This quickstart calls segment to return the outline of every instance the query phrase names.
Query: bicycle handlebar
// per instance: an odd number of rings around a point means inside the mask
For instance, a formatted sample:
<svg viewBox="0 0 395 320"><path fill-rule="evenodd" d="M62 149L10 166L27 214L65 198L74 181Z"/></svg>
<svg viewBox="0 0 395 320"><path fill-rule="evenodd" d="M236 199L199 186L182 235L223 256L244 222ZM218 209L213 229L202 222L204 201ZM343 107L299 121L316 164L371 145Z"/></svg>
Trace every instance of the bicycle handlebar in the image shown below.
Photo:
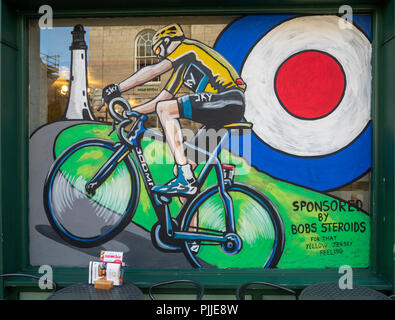
<svg viewBox="0 0 395 320"><path fill-rule="evenodd" d="M137 112L132 109L129 103L125 98L121 97L118 97L111 100L108 107L110 111L110 116L114 119L120 122L121 122L131 117L139 117L143 114ZM122 116L114 110L114 105L118 104L121 105L124 109ZM105 103L104 99L102 97L102 102L100 106L98 107L97 111L99 111L104 107Z"/></svg>
<svg viewBox="0 0 395 320"><path fill-rule="evenodd" d="M111 100L108 107L109 108L110 116L114 119L120 122L121 122L127 119L131 116L136 116L137 118L140 114L136 112L133 112L131 107L129 103L125 98L121 97L118 97ZM124 111L121 115L115 111L114 106L117 104L123 107ZM123 114L126 113L131 115L127 116Z"/></svg>
<svg viewBox="0 0 395 320"><path fill-rule="evenodd" d="M110 115L113 120L113 128L111 132L110 130L109 136L115 129L115 120L119 121L118 127L116 132L119 139L123 144L133 147L134 145L128 141L125 137L125 127L132 122L131 117L141 118L145 116L138 112L134 111L131 107L129 103L124 97L118 97L113 99L109 102L108 107ZM121 114L117 112L114 108L116 104L120 105L124 110ZM98 110L102 108L104 104L104 100L102 100L102 104Z"/></svg>

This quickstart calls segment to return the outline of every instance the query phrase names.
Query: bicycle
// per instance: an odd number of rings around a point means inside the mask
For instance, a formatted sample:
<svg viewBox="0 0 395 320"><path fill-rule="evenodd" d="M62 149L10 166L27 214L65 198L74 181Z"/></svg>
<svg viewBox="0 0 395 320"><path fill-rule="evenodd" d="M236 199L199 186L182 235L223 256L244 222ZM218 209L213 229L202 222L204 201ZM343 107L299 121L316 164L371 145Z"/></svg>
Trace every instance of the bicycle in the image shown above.
<svg viewBox="0 0 395 320"><path fill-rule="evenodd" d="M225 267L237 267L247 255L255 254L254 261L259 260L256 266L267 268L275 268L282 254L285 240L283 222L276 209L268 198L251 186L234 182L234 166L221 164L219 153L231 135L248 133L253 125L245 122L225 125L226 133L222 135L213 152L208 152L185 142L188 147L203 153L208 159L205 163L197 179L200 191L210 172L214 169L217 177L217 183L186 199L176 217L172 218L169 208L172 199L150 191L155 184L141 146L141 139L145 132L153 130L143 127L147 116L134 112L125 98L120 97L112 100L107 107L113 122L113 129L109 134L116 129L119 142L113 142L105 139L89 138L79 141L64 150L53 163L46 178L43 192L45 212L50 223L63 240L72 245L79 247L95 247L112 239L118 234L132 221L140 196L140 176L146 189L149 198L158 219L151 229L151 240L157 249L167 252L183 252L192 266L199 268L212 266ZM120 114L114 109L115 105L121 105L124 111ZM130 125L132 129L128 131L124 128ZM156 136L162 134L155 131Z"/></svg>

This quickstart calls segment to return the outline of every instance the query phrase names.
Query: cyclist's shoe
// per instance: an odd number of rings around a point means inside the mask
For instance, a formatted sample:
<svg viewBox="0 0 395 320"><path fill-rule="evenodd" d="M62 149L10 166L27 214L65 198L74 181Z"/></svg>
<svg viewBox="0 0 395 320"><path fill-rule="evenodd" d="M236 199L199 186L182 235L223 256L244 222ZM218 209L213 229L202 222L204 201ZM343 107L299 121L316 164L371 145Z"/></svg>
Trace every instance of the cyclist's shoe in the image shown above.
<svg viewBox="0 0 395 320"><path fill-rule="evenodd" d="M177 164L177 169L178 173L176 178L164 185L158 185L153 187L151 191L158 193L162 195L171 196L190 197L194 195L198 192L198 184L196 178L195 178L190 164L181 166Z"/></svg>

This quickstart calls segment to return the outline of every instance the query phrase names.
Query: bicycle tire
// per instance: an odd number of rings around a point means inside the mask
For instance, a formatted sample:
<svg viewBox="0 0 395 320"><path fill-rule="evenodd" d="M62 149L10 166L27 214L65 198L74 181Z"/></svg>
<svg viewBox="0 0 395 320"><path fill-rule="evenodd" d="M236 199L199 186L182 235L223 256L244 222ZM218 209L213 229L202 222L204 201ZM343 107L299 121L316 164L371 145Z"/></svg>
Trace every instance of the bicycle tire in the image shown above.
<svg viewBox="0 0 395 320"><path fill-rule="evenodd" d="M234 210L236 233L242 240L240 251L234 254L227 254L220 244L187 241L183 241L183 252L194 268L275 268L282 255L285 242L285 235L283 222L279 213L268 198L252 187L239 183L235 183L226 189L232 199ZM181 230L185 232L196 230L200 232L204 231L210 234L224 235L226 230L224 219L225 215L222 202L218 193L218 186L212 186L192 200L182 217ZM198 226L191 226L191 220L198 211ZM191 251L194 244L199 246L198 252ZM235 197L236 193L242 196Z"/></svg>
<svg viewBox="0 0 395 320"><path fill-rule="evenodd" d="M109 241L124 229L131 221L137 208L140 191L140 183L136 166L129 156L124 157L111 175L96 191L94 196L86 194L85 185L114 152L114 143L103 139L84 139L67 148L55 161L51 167L45 181L43 196L46 215L51 225L61 238L71 245L79 247L95 247Z"/></svg>

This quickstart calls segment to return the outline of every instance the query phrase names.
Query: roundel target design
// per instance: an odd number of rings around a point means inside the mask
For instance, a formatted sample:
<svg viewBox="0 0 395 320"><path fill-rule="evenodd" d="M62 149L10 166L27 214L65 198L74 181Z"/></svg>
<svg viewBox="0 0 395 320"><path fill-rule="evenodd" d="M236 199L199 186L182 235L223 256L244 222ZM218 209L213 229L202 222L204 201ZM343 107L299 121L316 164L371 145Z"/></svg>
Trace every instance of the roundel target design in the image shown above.
<svg viewBox="0 0 395 320"><path fill-rule="evenodd" d="M253 124L251 165L277 178L321 191L335 189L356 179L368 171L371 166L371 149L372 127L370 119L371 109L371 16L354 16L354 24L347 23L347 28L340 28L340 18L334 15L301 16L291 15L254 15L243 17L228 25L218 38L214 48L227 58L240 74L247 86L245 94L246 102L245 119Z"/></svg>
<svg viewBox="0 0 395 320"><path fill-rule="evenodd" d="M346 88L345 74L341 65L336 59L325 52L314 50L299 52L284 61L277 70L274 82L274 87L277 98L285 110L293 116L305 120L314 120L325 117L335 109L341 102Z"/></svg>
<svg viewBox="0 0 395 320"><path fill-rule="evenodd" d="M275 149L291 155L312 157L331 154L347 146L363 131L370 119L371 79L371 44L364 34L354 26L349 29L340 30L338 16L311 16L292 19L281 24L274 28L258 41L245 60L241 75L247 85L245 118L254 123L255 133L266 143Z"/></svg>

